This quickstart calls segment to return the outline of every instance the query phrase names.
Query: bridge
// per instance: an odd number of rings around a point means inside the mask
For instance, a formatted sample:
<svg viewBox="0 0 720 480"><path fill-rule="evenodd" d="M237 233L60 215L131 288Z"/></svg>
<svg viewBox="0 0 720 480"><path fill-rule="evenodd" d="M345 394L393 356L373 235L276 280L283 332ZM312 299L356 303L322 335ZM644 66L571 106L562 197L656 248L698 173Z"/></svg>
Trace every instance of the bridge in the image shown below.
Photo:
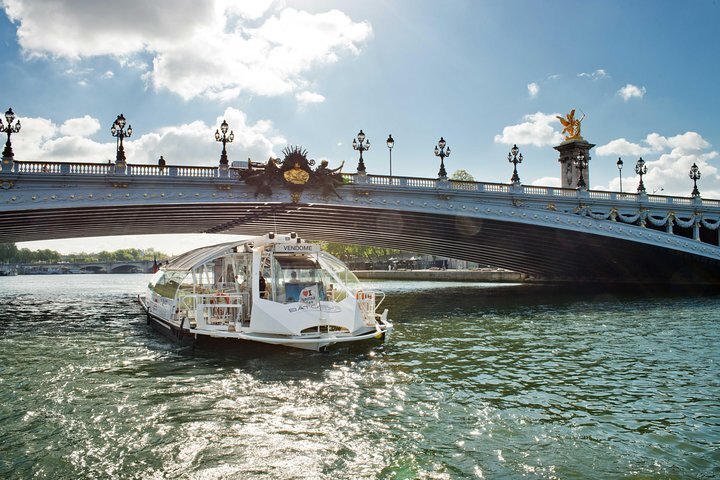
<svg viewBox="0 0 720 480"><path fill-rule="evenodd" d="M294 231L308 239L378 246L466 260L525 273L533 278L582 282L631 282L720 284L720 201L708 199L537 186L459 181L363 174L344 174L333 188L289 183L278 186L250 180L248 169L229 167L174 166L33 162L4 158L0 178L0 242L9 242L94 236L169 233L221 233L255 235L273 231Z"/></svg>
<svg viewBox="0 0 720 480"><path fill-rule="evenodd" d="M151 260L146 260L134 261L131 260L127 261L112 261L78 262L48 263L39 264L35 263L15 265L21 274L39 274L62 273L153 273L154 262Z"/></svg>

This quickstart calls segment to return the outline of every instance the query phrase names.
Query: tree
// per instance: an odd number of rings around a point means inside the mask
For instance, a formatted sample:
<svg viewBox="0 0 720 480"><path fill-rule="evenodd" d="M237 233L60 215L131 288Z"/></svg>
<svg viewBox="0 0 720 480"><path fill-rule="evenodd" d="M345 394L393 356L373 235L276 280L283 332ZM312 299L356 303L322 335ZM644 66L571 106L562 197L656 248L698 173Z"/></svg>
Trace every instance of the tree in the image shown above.
<svg viewBox="0 0 720 480"><path fill-rule="evenodd" d="M13 243L2 243L0 246L0 263L15 263L18 255L18 250L17 246Z"/></svg>
<svg viewBox="0 0 720 480"><path fill-rule="evenodd" d="M464 169L460 169L456 171L450 176L450 180L463 181L475 181L474 177Z"/></svg>
<svg viewBox="0 0 720 480"><path fill-rule="evenodd" d="M380 257L399 254L400 250L369 246L365 246L328 242L324 244L323 249L332 255L344 260L348 260L352 258L363 258L371 260Z"/></svg>
<svg viewBox="0 0 720 480"><path fill-rule="evenodd" d="M167 254L150 249L144 251L134 248L117 250L112 252L105 251L98 253L78 253L63 255L56 251L48 249L38 250L32 251L26 248L20 249L13 243L0 243L0 264L58 263L62 261L71 263L125 261L158 260L164 260L170 257Z"/></svg>
<svg viewBox="0 0 720 480"><path fill-rule="evenodd" d="M27 248L23 248L19 250L16 258L18 263L31 263L33 260L33 252L31 251Z"/></svg>

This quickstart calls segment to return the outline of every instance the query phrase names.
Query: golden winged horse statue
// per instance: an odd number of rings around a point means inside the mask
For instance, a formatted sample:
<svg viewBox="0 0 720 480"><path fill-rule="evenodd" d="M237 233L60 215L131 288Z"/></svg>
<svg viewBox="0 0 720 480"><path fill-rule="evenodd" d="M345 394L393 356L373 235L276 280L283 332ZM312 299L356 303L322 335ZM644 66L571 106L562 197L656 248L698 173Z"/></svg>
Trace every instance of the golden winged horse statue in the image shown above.
<svg viewBox="0 0 720 480"><path fill-rule="evenodd" d="M565 136L565 140L581 139L581 121L585 118L585 114L579 119L575 119L575 109L572 109L571 112L564 117L556 116L564 128L562 132Z"/></svg>

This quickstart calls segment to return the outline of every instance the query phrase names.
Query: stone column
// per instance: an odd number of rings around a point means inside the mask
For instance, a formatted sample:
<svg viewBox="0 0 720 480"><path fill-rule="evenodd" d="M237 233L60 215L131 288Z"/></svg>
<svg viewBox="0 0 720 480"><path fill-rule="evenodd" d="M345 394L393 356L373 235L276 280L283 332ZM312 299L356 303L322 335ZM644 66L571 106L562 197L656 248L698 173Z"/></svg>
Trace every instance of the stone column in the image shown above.
<svg viewBox="0 0 720 480"><path fill-rule="evenodd" d="M12 172L14 164L13 156L3 156L2 159L2 172Z"/></svg>
<svg viewBox="0 0 720 480"><path fill-rule="evenodd" d="M587 142L581 137L575 137L567 140L554 148L560 153L559 160L561 168L560 172L561 184L562 188L576 189L580 175L579 171L574 164L574 160L578 155L582 154L588 162L588 167L583 172L583 177L588 189L590 188L590 182L589 169L591 156L589 152L595 145Z"/></svg>

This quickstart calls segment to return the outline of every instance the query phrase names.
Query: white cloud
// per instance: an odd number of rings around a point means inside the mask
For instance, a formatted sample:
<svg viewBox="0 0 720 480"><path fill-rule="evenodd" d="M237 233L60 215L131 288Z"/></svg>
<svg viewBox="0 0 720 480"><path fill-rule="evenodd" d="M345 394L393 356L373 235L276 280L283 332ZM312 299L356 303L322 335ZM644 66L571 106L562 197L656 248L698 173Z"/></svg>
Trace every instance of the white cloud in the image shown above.
<svg viewBox="0 0 720 480"><path fill-rule="evenodd" d="M98 120L88 115L83 116L85 117L70 119L64 122L58 131L63 135L72 136L89 136L95 133L101 128L100 123Z"/></svg>
<svg viewBox="0 0 720 480"><path fill-rule="evenodd" d="M613 140L606 144L596 148L597 154L602 156L613 155L626 155L637 156L644 155L651 152L652 148L630 142L624 138L622 138Z"/></svg>
<svg viewBox="0 0 720 480"><path fill-rule="evenodd" d="M126 0L119 9L110 3L91 0L38 0L31 2L8 0L4 3L6 13L17 26L18 41L25 54L31 57L56 57L74 60L99 56L115 57L122 67L139 68L148 84L159 90L168 90L187 100L200 96L226 101L244 93L271 96L301 91L306 82L304 76L318 65L336 63L343 53L359 54L361 45L371 37L372 29L368 22L356 22L339 10L314 14L290 8L272 9L273 1L250 2L175 0L170 9L165 2ZM152 57L151 66L136 57Z"/></svg>
<svg viewBox="0 0 720 480"><path fill-rule="evenodd" d="M277 1L273 0L261 0L243 1L239 2L231 0L226 0L224 3L224 7L227 13L232 14L236 14L243 18L253 20L262 17L272 6Z"/></svg>
<svg viewBox="0 0 720 480"><path fill-rule="evenodd" d="M637 98L641 99L645 96L646 91L645 87L639 87L631 84L627 84L627 85L623 87L617 92L623 99L626 102L633 98Z"/></svg>
<svg viewBox="0 0 720 480"><path fill-rule="evenodd" d="M91 117L86 116L78 119L69 119L59 127L50 120L43 118L31 118L25 117L21 119L23 124L22 135L14 139L13 144L15 159L27 161L55 161L78 162L104 162L114 157L115 142L106 144L99 143L82 136L82 134L89 134L94 127L93 122L98 122Z"/></svg>
<svg viewBox="0 0 720 480"><path fill-rule="evenodd" d="M535 98L538 95L540 88L538 84L533 82L534 83L529 83L527 86L528 92L531 98Z"/></svg>
<svg viewBox="0 0 720 480"><path fill-rule="evenodd" d="M657 133L648 134L645 139L638 143L633 143L623 138L613 140L597 148L596 151L600 156L615 155L630 155L637 156L652 153L659 153L664 151L670 149L678 153L690 153L699 151L711 147L711 144L695 132L686 132L686 133L670 137L663 136Z"/></svg>
<svg viewBox="0 0 720 480"><path fill-rule="evenodd" d="M275 130L272 122L265 120L249 123L245 113L233 108L227 108L222 116L218 116L213 124L209 125L201 121L164 127L136 138L125 139L124 146L128 162L132 164L155 164L162 154L169 165L218 165L221 147L214 139L214 132L225 118L234 134L234 142L227 146L230 161L250 158L257 161L264 161L271 156L277 156L275 151L286 144L286 140ZM108 142L98 142L86 137L96 131L100 126L96 119L87 116L68 120L59 127L49 120L41 118L22 118L23 135L14 140L13 145L16 160L103 163L115 159L115 139Z"/></svg>
<svg viewBox="0 0 720 480"><path fill-rule="evenodd" d="M265 161L271 156L277 156L274 150L285 145L286 141L282 136L275 133L272 122L263 119L253 124L248 123L246 114L234 108L227 108L223 115L217 117L214 124L208 125L201 121L197 121L187 124L166 127L140 137L136 140L125 144L129 163L155 163L162 154L169 165L218 165L221 148L220 144L214 140L214 132L224 119L234 134L234 142L226 146L230 160L245 160L249 157L256 161Z"/></svg>
<svg viewBox="0 0 720 480"><path fill-rule="evenodd" d="M588 78L592 80L597 80L605 78L609 78L609 76L606 71L607 70L602 69L598 69L593 72L589 73L582 73L578 74L578 77L583 78Z"/></svg>
<svg viewBox="0 0 720 480"><path fill-rule="evenodd" d="M102 78L108 79L113 77L114 76L114 72L110 70L107 70L104 74L103 72Z"/></svg>
<svg viewBox="0 0 720 480"><path fill-rule="evenodd" d="M321 103L325 101L325 97L319 94L307 91L296 93L296 99L302 104L317 103Z"/></svg>
<svg viewBox="0 0 720 480"><path fill-rule="evenodd" d="M718 152L711 149L712 145L696 132L688 132L667 138L657 133L652 133L639 143L633 143L623 139L614 140L596 149L599 156L624 155L632 157L624 159L623 182L626 191L634 191L637 185L637 178L634 172L635 163L641 155L644 159L649 172L642 179L650 193L655 189L663 188L663 194L688 196L693 188L688 176L689 170L693 163L699 166L702 176L698 186L704 198L720 198L720 177L713 160L718 158ZM619 178L612 180L608 188L612 190L619 190ZM651 157L655 155L659 155L655 160Z"/></svg>
<svg viewBox="0 0 720 480"><path fill-rule="evenodd" d="M37 0L29 3L19 0L5 0L4 5L9 18L19 24L17 34L20 45L26 53L32 56L47 55L72 59L101 55L127 56L150 48L168 44L175 38L184 36L210 21L214 13L210 5L202 9L201 4L190 0L175 0L171 9L161 2L149 2L137 0L129 0L122 3L122 9L109 2L99 2L92 0Z"/></svg>
<svg viewBox="0 0 720 480"><path fill-rule="evenodd" d="M497 135L493 138L495 143L510 145L514 144L523 145L531 144L539 147L560 144L563 140L563 136L551 126L551 123L557 123L556 114L545 114L541 112L527 115L522 119L526 121L516 125L507 126L503 128L502 135Z"/></svg>
<svg viewBox="0 0 720 480"><path fill-rule="evenodd" d="M56 135L58 128L51 120L40 118L35 118L21 117L22 127L22 136L13 137L13 145L16 159L21 160L34 160L34 158L28 158L22 155L23 148L29 145L38 145L51 138Z"/></svg>
<svg viewBox="0 0 720 480"><path fill-rule="evenodd" d="M531 185L537 186L561 187L561 181L559 177L542 177L531 182Z"/></svg>

